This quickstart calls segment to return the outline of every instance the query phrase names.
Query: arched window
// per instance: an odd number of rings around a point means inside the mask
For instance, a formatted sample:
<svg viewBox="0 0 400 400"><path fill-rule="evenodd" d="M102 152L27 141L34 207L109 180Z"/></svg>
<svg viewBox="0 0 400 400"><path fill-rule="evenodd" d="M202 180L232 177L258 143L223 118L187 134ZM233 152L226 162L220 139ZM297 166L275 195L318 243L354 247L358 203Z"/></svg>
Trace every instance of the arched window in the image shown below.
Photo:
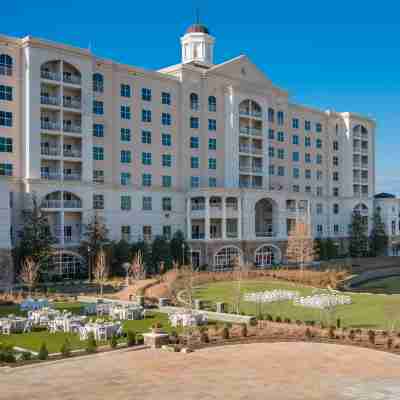
<svg viewBox="0 0 400 400"><path fill-rule="evenodd" d="M0 75L2 75L11 76L12 74L13 61L12 57L6 54L1 54L0 57Z"/></svg>
<svg viewBox="0 0 400 400"><path fill-rule="evenodd" d="M214 96L209 96L208 101L209 112L216 112L217 105L216 102L216 97Z"/></svg>
<svg viewBox="0 0 400 400"><path fill-rule="evenodd" d="M355 136L359 136L360 134L364 136L368 135L368 131L366 127L362 125L358 125L353 128L353 132Z"/></svg>
<svg viewBox="0 0 400 400"><path fill-rule="evenodd" d="M104 89L104 82L103 75L100 74L100 73L97 73L93 74L93 91L97 92L102 93Z"/></svg>
<svg viewBox="0 0 400 400"><path fill-rule="evenodd" d="M252 100L245 100L240 103L239 108L239 112L241 115L255 117L260 118L262 115L262 109L260 105L256 102Z"/></svg>
<svg viewBox="0 0 400 400"><path fill-rule="evenodd" d="M65 192L57 191L56 192L52 192L46 195L42 202L42 208L82 208L82 202L80 198L76 195L70 192L64 191Z"/></svg>
<svg viewBox="0 0 400 400"><path fill-rule="evenodd" d="M190 106L191 110L196 111L200 110L199 109L199 99L197 94L195 93L191 93L190 96Z"/></svg>
<svg viewBox="0 0 400 400"><path fill-rule="evenodd" d="M281 261L281 252L279 248L273 245L264 245L260 247L255 251L255 264L257 268L261 268L271 266L276 264Z"/></svg>
<svg viewBox="0 0 400 400"><path fill-rule="evenodd" d="M222 248L215 253L214 260L214 266L215 270L219 271L227 269L232 269L235 262L242 263L241 256L241 250L234 246L227 246Z"/></svg>

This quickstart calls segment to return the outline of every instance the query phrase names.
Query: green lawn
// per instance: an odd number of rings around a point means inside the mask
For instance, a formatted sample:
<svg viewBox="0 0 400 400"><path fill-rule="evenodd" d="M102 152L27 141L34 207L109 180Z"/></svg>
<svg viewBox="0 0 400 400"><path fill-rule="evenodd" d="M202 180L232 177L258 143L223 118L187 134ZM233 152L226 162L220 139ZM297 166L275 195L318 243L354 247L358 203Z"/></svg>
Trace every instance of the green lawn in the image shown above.
<svg viewBox="0 0 400 400"><path fill-rule="evenodd" d="M400 276L395 276L393 277L384 278L380 279L376 279L362 284L357 286L357 288L368 289L376 290L376 289L384 291L388 293L395 291L400 291Z"/></svg>
<svg viewBox="0 0 400 400"><path fill-rule="evenodd" d="M79 302L56 302L54 303L50 303L52 307L61 310L66 310L71 312L74 314L80 314L83 309L84 305ZM24 316L28 313L20 311L19 305L15 305L7 306L0 305L0 317L7 316L10 314L21 316Z"/></svg>
<svg viewBox="0 0 400 400"><path fill-rule="evenodd" d="M41 332L33 332L24 334L0 335L0 343L5 343L29 349L34 351L38 351L42 343L45 342L50 353L59 352L62 345L67 337L70 341L72 349L84 348L86 343L85 341L80 341L79 336L74 334L60 333L51 334L46 331ZM124 331L131 330L135 331L137 333L143 333L148 332L153 324L160 322L166 331L170 332L172 328L169 323L167 314L156 313L154 312L147 316L145 320L129 321L124 321L123 323ZM66 303L70 305L72 303Z"/></svg>
<svg viewBox="0 0 400 400"><path fill-rule="evenodd" d="M397 328L400 328L400 295L381 295L355 294L351 296L353 301L353 305L341 306L337 307L334 316L330 316L331 320L338 317L341 319L342 326L359 328L357 327L388 329L390 321L397 320ZM291 301L262 304L262 314L270 314L275 317L279 315L284 318L289 318L293 320L302 320L327 321L328 316L319 310L312 309L293 305ZM196 297L202 299L212 301L223 301L228 303L232 306L234 301L237 282L218 282L202 286L196 289ZM272 281L242 281L242 293L266 290L281 289L297 290L303 295L310 295L314 289L307 287L284 282L280 282ZM241 312L252 315L258 315L257 304L249 302L248 303L242 302L241 307Z"/></svg>

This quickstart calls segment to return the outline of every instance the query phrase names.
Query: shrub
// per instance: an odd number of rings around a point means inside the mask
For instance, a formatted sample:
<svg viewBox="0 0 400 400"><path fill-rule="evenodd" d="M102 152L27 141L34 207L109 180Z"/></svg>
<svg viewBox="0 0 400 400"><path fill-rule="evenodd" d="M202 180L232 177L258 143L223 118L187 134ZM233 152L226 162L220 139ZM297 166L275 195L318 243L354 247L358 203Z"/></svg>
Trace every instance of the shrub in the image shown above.
<svg viewBox="0 0 400 400"><path fill-rule="evenodd" d="M71 355L71 346L70 342L68 338L67 337L61 347L60 352L61 353L63 357L70 357Z"/></svg>
<svg viewBox="0 0 400 400"><path fill-rule="evenodd" d="M355 339L355 332L352 328L349 332L349 335L348 336L351 341L354 341Z"/></svg>
<svg viewBox="0 0 400 400"><path fill-rule="evenodd" d="M247 324L243 323L241 326L240 336L241 335L243 337L247 337L248 335L248 331Z"/></svg>
<svg viewBox="0 0 400 400"><path fill-rule="evenodd" d="M328 334L330 339L335 339L335 328L334 326L330 326Z"/></svg>
<svg viewBox="0 0 400 400"><path fill-rule="evenodd" d="M16 361L15 354L13 349L13 345L2 345L0 342L0 362L11 363L17 362Z"/></svg>
<svg viewBox="0 0 400 400"><path fill-rule="evenodd" d="M221 335L222 339L226 340L229 339L229 329L227 325L225 325L222 329Z"/></svg>
<svg viewBox="0 0 400 400"><path fill-rule="evenodd" d="M142 334L138 334L136 337L136 344L138 345L142 345L144 343L144 339Z"/></svg>
<svg viewBox="0 0 400 400"><path fill-rule="evenodd" d="M284 322L288 324L292 323L291 322L291 319L289 318L285 318Z"/></svg>
<svg viewBox="0 0 400 400"><path fill-rule="evenodd" d="M267 314L266 319L266 320L271 321L273 321L273 318L271 314Z"/></svg>
<svg viewBox="0 0 400 400"><path fill-rule="evenodd" d="M312 338L312 334L310 329L307 327L305 331L305 337L308 341L309 340Z"/></svg>
<svg viewBox="0 0 400 400"><path fill-rule="evenodd" d="M87 353L95 353L97 350L97 343L94 336L93 332L89 332L87 341L86 345L86 349Z"/></svg>
<svg viewBox="0 0 400 400"><path fill-rule="evenodd" d="M304 323L300 320L296 320L296 325L300 326L301 325Z"/></svg>
<svg viewBox="0 0 400 400"><path fill-rule="evenodd" d="M48 351L47 346L45 342L42 342L41 346L39 350L38 357L39 360L47 360L48 358Z"/></svg>
<svg viewBox="0 0 400 400"><path fill-rule="evenodd" d="M200 337L201 344L202 343L209 343L209 336L207 330L201 330Z"/></svg>
<svg viewBox="0 0 400 400"><path fill-rule="evenodd" d="M280 316L277 316L275 320L275 322L280 323L282 322L282 320Z"/></svg>
<svg viewBox="0 0 400 400"><path fill-rule="evenodd" d="M30 352L26 351L27 352L22 352L21 355L21 359L24 361L28 361L32 359L32 354Z"/></svg>
<svg viewBox="0 0 400 400"><path fill-rule="evenodd" d="M127 335L127 346L130 347L134 346L136 343L136 333L134 331L130 330L128 330Z"/></svg>
<svg viewBox="0 0 400 400"><path fill-rule="evenodd" d="M376 337L375 331L371 330L369 330L368 333L369 342L374 345L375 343L375 335Z"/></svg>
<svg viewBox="0 0 400 400"><path fill-rule="evenodd" d="M341 326L341 319L339 318L337 318L336 325L336 326L339 330Z"/></svg>
<svg viewBox="0 0 400 400"><path fill-rule="evenodd" d="M393 340L392 338L388 338L387 341L386 345L388 349L391 349L393 346Z"/></svg>
<svg viewBox="0 0 400 400"><path fill-rule="evenodd" d="M111 338L110 341L110 347L114 349L118 346L118 340L116 334L114 333Z"/></svg>

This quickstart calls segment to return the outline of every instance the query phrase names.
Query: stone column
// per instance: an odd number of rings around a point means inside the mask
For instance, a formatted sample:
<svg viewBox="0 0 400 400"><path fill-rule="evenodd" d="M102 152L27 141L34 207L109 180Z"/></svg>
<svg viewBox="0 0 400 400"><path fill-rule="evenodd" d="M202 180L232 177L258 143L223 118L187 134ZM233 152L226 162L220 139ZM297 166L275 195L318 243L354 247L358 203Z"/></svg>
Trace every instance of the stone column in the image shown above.
<svg viewBox="0 0 400 400"><path fill-rule="evenodd" d="M238 239L242 240L242 200L240 195L237 200L238 205L238 209L237 213L238 217L238 227L237 225L238 233Z"/></svg>
<svg viewBox="0 0 400 400"><path fill-rule="evenodd" d="M226 234L226 197L224 196L223 195L221 200L222 202L222 239L225 240L226 240L227 235Z"/></svg>
<svg viewBox="0 0 400 400"><path fill-rule="evenodd" d="M210 209L209 196L205 196L205 240L209 240L210 238Z"/></svg>

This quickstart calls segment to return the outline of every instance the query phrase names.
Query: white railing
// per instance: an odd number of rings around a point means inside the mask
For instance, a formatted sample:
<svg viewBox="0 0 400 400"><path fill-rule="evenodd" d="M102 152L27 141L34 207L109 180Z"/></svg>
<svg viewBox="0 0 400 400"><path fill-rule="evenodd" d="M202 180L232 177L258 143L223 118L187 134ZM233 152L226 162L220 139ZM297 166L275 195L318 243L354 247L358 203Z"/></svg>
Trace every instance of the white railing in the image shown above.
<svg viewBox="0 0 400 400"><path fill-rule="evenodd" d="M250 129L250 134L253 136L262 136L262 129L253 127L251 128Z"/></svg>
<svg viewBox="0 0 400 400"><path fill-rule="evenodd" d="M41 171L41 178L47 180L59 180L61 179L61 175L60 171L55 170L51 170L49 171Z"/></svg>
<svg viewBox="0 0 400 400"><path fill-rule="evenodd" d="M191 210L194 211L205 210L205 204L203 203L200 204L196 203L192 203L191 206Z"/></svg>
<svg viewBox="0 0 400 400"><path fill-rule="evenodd" d="M64 173L64 177L63 175L64 180L72 181L77 180L81 180L81 173L76 172L74 173Z"/></svg>
<svg viewBox="0 0 400 400"><path fill-rule="evenodd" d="M258 189L262 189L262 185L260 184L253 183L249 182L240 182L239 185L240 188L247 188Z"/></svg>
<svg viewBox="0 0 400 400"><path fill-rule="evenodd" d="M60 73L52 71L42 70L41 71L41 78L49 80L58 81L60 80Z"/></svg>
<svg viewBox="0 0 400 400"><path fill-rule="evenodd" d="M262 116L262 112L260 111L251 110L247 109L241 109L240 111L239 109L239 114L243 116L249 116L259 118L263 117Z"/></svg>
<svg viewBox="0 0 400 400"><path fill-rule="evenodd" d="M69 83L79 85L81 84L81 78L79 75L67 73L68 72L64 72L63 75L63 82L65 83Z"/></svg>
<svg viewBox="0 0 400 400"><path fill-rule="evenodd" d="M82 129L81 125L73 124L69 124L64 122L63 126L63 130L64 132L81 133Z"/></svg>
<svg viewBox="0 0 400 400"><path fill-rule="evenodd" d="M60 102L60 101L59 97L55 96L53 96L41 95L41 104L57 106L59 106Z"/></svg>
<svg viewBox="0 0 400 400"><path fill-rule="evenodd" d="M63 106L66 107L70 108L79 109L81 108L81 99L79 98L72 98L64 97L63 100Z"/></svg>
<svg viewBox="0 0 400 400"><path fill-rule="evenodd" d="M245 144L240 144L239 147L239 151L245 153L250 153L250 146Z"/></svg>
<svg viewBox="0 0 400 400"><path fill-rule="evenodd" d="M11 76L12 76L12 67L7 65L1 65L0 68L0 75Z"/></svg>
<svg viewBox="0 0 400 400"><path fill-rule="evenodd" d="M252 171L252 172L257 173L262 173L262 166L254 166L253 164Z"/></svg>
<svg viewBox="0 0 400 400"><path fill-rule="evenodd" d="M73 200L44 200L42 203L42 208L53 209L68 208L73 209L78 208L82 208L82 204L81 200L77 199Z"/></svg>
<svg viewBox="0 0 400 400"><path fill-rule="evenodd" d="M44 200L42 203L42 208L51 209L57 209L61 208L62 204L62 200Z"/></svg>
<svg viewBox="0 0 400 400"><path fill-rule="evenodd" d="M59 156L61 153L61 146L47 145L43 143L41 145L41 155L55 156Z"/></svg>
<svg viewBox="0 0 400 400"><path fill-rule="evenodd" d="M77 199L73 199L71 200L64 200L63 203L63 207L66 208L82 208L82 204L81 200Z"/></svg>
<svg viewBox="0 0 400 400"><path fill-rule="evenodd" d="M361 148L362 155L363 154L368 155L369 151L369 149L367 148Z"/></svg>
<svg viewBox="0 0 400 400"><path fill-rule="evenodd" d="M64 227L60 226L61 225L56 225L52 227L52 230L57 241L59 244L63 239L65 244L66 243L78 243L81 241L82 233L82 228L80 224L78 224L78 226L73 225L75 226L64 225Z"/></svg>
<svg viewBox="0 0 400 400"><path fill-rule="evenodd" d="M63 152L64 157L73 157L80 158L82 155L81 149L79 148L74 148L72 149L64 149Z"/></svg>
<svg viewBox="0 0 400 400"><path fill-rule="evenodd" d="M60 130L60 125L58 122L54 121L49 121L41 120L41 129L52 130Z"/></svg>
<svg viewBox="0 0 400 400"><path fill-rule="evenodd" d="M239 168L240 172L252 172L252 167L250 166L239 165Z"/></svg>

